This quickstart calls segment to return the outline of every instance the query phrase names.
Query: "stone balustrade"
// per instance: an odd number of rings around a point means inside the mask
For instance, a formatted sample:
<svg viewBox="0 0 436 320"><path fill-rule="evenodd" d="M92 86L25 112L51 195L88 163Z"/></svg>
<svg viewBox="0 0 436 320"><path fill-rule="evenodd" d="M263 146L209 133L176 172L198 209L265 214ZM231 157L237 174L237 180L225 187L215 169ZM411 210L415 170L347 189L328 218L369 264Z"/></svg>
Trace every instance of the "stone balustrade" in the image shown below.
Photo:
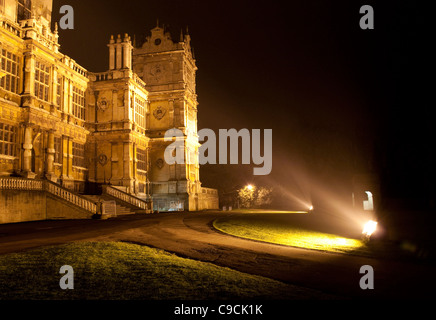
<svg viewBox="0 0 436 320"><path fill-rule="evenodd" d="M15 178L0 178L0 190L44 190L44 186L43 181Z"/></svg>
<svg viewBox="0 0 436 320"><path fill-rule="evenodd" d="M84 197L74 193L52 182L48 181L44 181L45 187L45 191L71 203L85 210L93 213L97 213L97 205Z"/></svg>
<svg viewBox="0 0 436 320"><path fill-rule="evenodd" d="M11 190L34 191L45 191L66 201L84 210L88 211L92 213L97 213L97 208L96 204L87 199L64 188L52 182L44 180L38 180L15 178L0 178L0 190Z"/></svg>
<svg viewBox="0 0 436 320"><path fill-rule="evenodd" d="M104 193L120 200L134 206L143 210L151 210L151 203L145 200L136 197L128 193L122 191L116 188L109 186L103 186L103 191Z"/></svg>
<svg viewBox="0 0 436 320"><path fill-rule="evenodd" d="M13 23L12 22L5 19L1 19L3 20L0 20L0 27L12 33L18 37L22 37L23 31L22 33L22 29L18 27Z"/></svg>

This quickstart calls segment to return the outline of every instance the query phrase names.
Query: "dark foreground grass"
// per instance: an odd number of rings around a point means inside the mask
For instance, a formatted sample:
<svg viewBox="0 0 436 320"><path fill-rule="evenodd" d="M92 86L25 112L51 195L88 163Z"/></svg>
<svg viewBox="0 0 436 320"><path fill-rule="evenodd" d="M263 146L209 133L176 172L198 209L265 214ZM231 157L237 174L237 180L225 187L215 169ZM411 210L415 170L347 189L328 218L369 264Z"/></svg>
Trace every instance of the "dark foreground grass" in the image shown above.
<svg viewBox="0 0 436 320"><path fill-rule="evenodd" d="M81 242L36 249L31 251L0 256L0 300L61 300L80 299L93 300L97 299L112 300L209 300L232 299L325 299L330 297L319 292L290 285L266 278L247 274L212 264L179 257L161 250L129 243L99 242ZM59 271L63 265L71 265L74 270L74 290L60 290L59 282L62 276Z"/></svg>

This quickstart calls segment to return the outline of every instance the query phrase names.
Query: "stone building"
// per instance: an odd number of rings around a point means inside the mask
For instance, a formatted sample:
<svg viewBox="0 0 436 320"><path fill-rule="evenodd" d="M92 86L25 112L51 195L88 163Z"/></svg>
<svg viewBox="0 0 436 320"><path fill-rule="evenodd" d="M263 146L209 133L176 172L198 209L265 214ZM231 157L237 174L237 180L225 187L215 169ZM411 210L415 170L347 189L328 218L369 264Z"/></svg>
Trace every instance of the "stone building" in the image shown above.
<svg viewBox="0 0 436 320"><path fill-rule="evenodd" d="M180 207L188 201L190 210L195 210L202 201L201 183L199 177L198 149L200 145L198 140L197 129L197 101L195 77L197 69L190 44L190 36L181 34L179 42L173 42L169 33L158 26L153 29L143 45L133 51L133 70L147 83L146 87L149 93L149 108L148 131L150 151L150 178L153 182L151 191L154 195L154 201L164 208L169 194L173 205ZM184 140L186 164L178 164L168 165L163 161L165 148L172 142L165 142L163 138L166 131L175 127L184 133Z"/></svg>
<svg viewBox="0 0 436 320"><path fill-rule="evenodd" d="M202 187L199 179L197 121L197 98L195 88L195 60L192 54L189 35L182 35L179 42L174 42L162 28L156 27L141 48L134 48L128 35L111 37L108 44L109 54L108 71L97 73L88 71L71 58L61 53L57 28L51 29L52 0L0 0L0 223L16 222L52 218L85 218L99 212L96 203L115 203L117 209L125 208L125 212L218 209L217 190ZM165 131L176 128L183 132L185 164L167 165L162 155L170 142L164 142Z"/></svg>

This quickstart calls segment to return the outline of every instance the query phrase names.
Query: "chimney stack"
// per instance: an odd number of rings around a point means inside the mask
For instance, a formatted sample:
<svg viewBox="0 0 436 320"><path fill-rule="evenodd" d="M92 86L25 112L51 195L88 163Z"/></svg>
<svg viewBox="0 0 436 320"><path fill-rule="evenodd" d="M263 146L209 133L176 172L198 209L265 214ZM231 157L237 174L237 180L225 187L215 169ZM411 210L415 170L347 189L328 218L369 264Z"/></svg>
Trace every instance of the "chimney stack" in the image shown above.
<svg viewBox="0 0 436 320"><path fill-rule="evenodd" d="M108 43L109 51L109 70L122 69L132 69L132 55L133 47L131 41L131 37L125 34L123 40L119 34L115 42L113 34L111 37L109 45Z"/></svg>

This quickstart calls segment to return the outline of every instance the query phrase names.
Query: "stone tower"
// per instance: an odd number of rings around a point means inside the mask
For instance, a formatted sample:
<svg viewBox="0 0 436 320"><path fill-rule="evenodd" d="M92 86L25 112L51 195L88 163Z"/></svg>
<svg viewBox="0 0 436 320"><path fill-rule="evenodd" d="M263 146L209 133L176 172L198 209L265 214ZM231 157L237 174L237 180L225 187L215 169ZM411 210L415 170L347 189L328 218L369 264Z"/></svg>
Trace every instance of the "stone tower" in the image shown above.
<svg viewBox="0 0 436 320"><path fill-rule="evenodd" d="M109 70L101 73L89 73L90 81L87 92L88 109L87 120L87 126L90 132L87 141L87 158L90 159L89 174L90 186L95 185L109 184L114 186L121 187L128 193L145 196L148 194L147 177L147 158L148 138L145 134L146 130L147 98L148 93L145 88L145 83L131 70L132 52L133 47L129 36L125 34L122 38L120 34L116 39L113 35L108 45L109 51Z"/></svg>
<svg viewBox="0 0 436 320"><path fill-rule="evenodd" d="M144 80L149 96L148 135L150 139L150 179L152 183L151 190L155 204L163 207L170 206L182 206L181 202L189 203L189 210L195 210L199 209L198 194L202 191L199 176L197 121L196 73L197 69L190 43L191 39L188 33L181 33L178 43L173 41L170 34L163 28L158 25L153 29L142 46L134 49L133 56L133 70ZM185 164L167 164L164 159L164 151L171 142L164 142L165 132L174 128L179 129L183 134Z"/></svg>

